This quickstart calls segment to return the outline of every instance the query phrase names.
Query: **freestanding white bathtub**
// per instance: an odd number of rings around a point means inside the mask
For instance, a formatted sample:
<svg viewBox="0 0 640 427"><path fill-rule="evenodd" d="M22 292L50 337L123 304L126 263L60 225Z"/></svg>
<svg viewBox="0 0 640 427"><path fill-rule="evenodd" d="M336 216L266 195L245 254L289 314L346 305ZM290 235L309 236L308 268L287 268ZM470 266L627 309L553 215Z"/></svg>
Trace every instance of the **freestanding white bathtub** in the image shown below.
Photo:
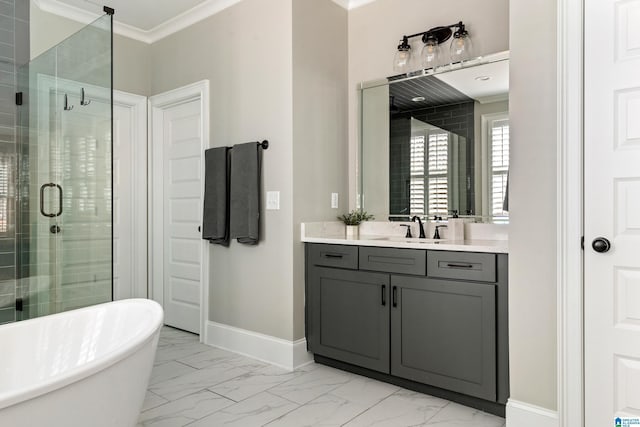
<svg viewBox="0 0 640 427"><path fill-rule="evenodd" d="M140 299L129 299L94 306L16 323L0 326L0 426L23 427L127 427L136 425L146 392L163 319L163 310L155 301Z"/></svg>

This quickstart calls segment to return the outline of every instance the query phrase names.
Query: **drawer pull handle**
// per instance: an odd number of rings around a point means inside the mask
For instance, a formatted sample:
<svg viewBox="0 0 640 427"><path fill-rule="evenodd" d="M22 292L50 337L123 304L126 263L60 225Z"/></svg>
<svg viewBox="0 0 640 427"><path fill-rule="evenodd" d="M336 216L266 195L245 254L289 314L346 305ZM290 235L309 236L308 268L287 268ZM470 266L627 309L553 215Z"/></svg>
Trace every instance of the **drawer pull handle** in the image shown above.
<svg viewBox="0 0 640 427"><path fill-rule="evenodd" d="M341 254L337 254L327 253L323 255L327 258L334 258L339 259L343 258L343 255Z"/></svg>
<svg viewBox="0 0 640 427"><path fill-rule="evenodd" d="M473 266L472 264L464 264L450 263L446 263L447 267L452 268L470 269L474 267Z"/></svg>
<svg viewBox="0 0 640 427"><path fill-rule="evenodd" d="M386 285L382 285L381 290L381 298L382 306L386 306Z"/></svg>
<svg viewBox="0 0 640 427"><path fill-rule="evenodd" d="M392 305L393 307L397 307L397 286L393 286L392 291Z"/></svg>

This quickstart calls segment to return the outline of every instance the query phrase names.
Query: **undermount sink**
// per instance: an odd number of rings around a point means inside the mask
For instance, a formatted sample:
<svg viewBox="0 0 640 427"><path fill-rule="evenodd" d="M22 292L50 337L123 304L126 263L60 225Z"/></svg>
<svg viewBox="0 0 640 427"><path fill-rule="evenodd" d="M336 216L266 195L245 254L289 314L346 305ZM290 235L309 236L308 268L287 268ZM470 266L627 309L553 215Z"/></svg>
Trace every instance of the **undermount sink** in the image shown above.
<svg viewBox="0 0 640 427"><path fill-rule="evenodd" d="M417 238L397 237L377 237L373 240L384 240L396 242L416 243L421 244L436 244L449 241L446 239L437 239Z"/></svg>

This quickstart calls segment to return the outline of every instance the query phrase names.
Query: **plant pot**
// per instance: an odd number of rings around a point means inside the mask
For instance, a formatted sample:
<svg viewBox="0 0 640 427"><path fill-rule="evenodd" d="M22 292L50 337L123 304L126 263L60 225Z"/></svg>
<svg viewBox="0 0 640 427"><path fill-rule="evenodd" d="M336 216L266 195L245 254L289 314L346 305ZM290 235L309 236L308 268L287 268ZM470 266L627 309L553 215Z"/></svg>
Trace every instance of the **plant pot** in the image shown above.
<svg viewBox="0 0 640 427"><path fill-rule="evenodd" d="M346 239L351 240L357 240L359 237L359 225L346 225Z"/></svg>

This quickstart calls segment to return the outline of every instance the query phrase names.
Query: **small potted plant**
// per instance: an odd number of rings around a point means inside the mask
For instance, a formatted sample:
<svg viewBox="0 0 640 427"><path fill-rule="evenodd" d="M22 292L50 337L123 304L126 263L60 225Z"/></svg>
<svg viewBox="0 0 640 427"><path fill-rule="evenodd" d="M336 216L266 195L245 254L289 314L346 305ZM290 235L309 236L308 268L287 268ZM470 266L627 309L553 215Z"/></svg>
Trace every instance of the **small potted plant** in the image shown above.
<svg viewBox="0 0 640 427"><path fill-rule="evenodd" d="M355 209L348 213L337 217L337 218L345 223L346 227L346 239L358 239L359 235L359 226L361 222L370 220L374 219L374 216L361 209Z"/></svg>

